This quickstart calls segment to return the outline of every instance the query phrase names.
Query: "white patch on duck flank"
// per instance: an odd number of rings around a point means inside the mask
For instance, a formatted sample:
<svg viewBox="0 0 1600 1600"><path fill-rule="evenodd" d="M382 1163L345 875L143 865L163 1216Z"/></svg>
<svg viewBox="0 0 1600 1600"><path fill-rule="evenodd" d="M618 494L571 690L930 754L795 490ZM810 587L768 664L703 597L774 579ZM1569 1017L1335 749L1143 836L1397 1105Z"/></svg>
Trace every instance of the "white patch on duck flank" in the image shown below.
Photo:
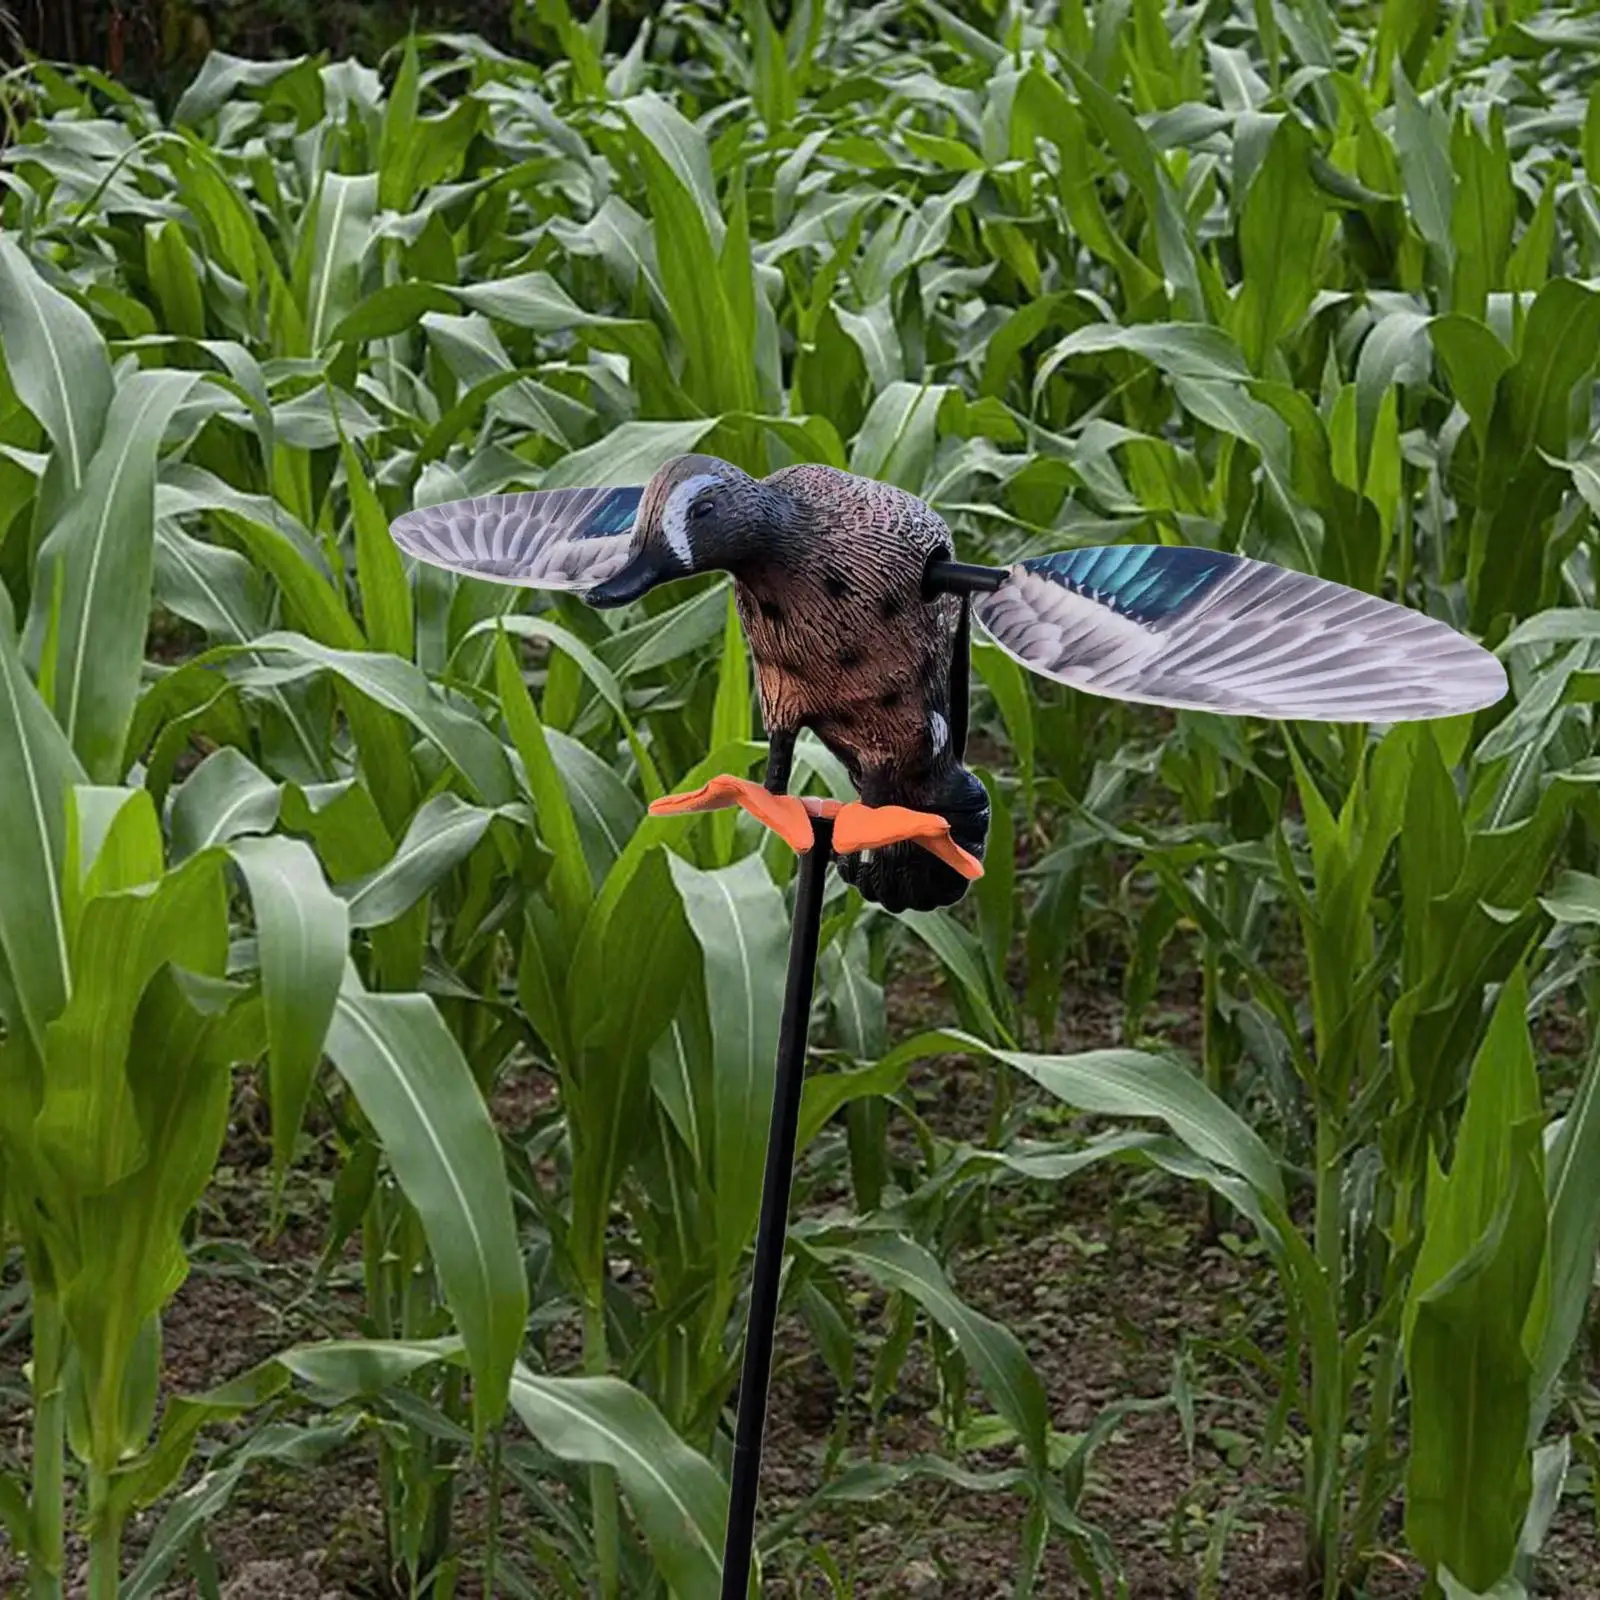
<svg viewBox="0 0 1600 1600"><path fill-rule="evenodd" d="M689 506L703 489L721 483L722 479L714 474L700 474L689 478L674 487L669 496L662 515L662 531L669 548L684 565L692 569L694 564L687 524Z"/></svg>
<svg viewBox="0 0 1600 1600"><path fill-rule="evenodd" d="M944 715L934 711L929 718L929 728L933 743L933 750L936 755L945 748L949 741L949 727Z"/></svg>

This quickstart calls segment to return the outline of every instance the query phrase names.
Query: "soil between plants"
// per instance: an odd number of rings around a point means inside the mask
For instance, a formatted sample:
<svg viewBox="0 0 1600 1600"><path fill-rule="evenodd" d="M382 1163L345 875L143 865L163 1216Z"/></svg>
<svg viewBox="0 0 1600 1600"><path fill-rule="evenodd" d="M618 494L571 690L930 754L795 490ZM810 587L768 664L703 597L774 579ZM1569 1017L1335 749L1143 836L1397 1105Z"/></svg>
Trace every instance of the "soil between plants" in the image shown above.
<svg viewBox="0 0 1600 1600"><path fill-rule="evenodd" d="M1293 1470L1264 1475L1254 1457L1271 1405L1228 1355L1245 1332L1270 1348L1280 1314L1270 1268L1246 1239L1209 1230L1204 1195L1175 1181L1105 1166L1056 1185L1008 1185L993 1191L986 1238L959 1252L949 1270L958 1293L1019 1336L1043 1380L1055 1431L1079 1435L1112 1403L1138 1397L1152 1407L1125 1417L1094 1457L1080 1514L1109 1536L1125 1568L1130 1600L1287 1600L1302 1593ZM164 1389L192 1393L221 1382L295 1341L356 1333L361 1306L352 1253L312 1292L331 1171L319 1151L292 1176L286 1230L266 1242L268 1150L263 1112L247 1083L239 1097L223 1166L205 1204L195 1267L166 1316ZM853 1583L852 1594L895 1600L1000 1600L1013 1594L1024 1506L1021 1498L913 1480L883 1500L818 1513L768 1570L767 1600L821 1600L836 1593L809 1552L822 1546ZM386 1593L375 1450L366 1442L304 1474L266 1467L252 1471L211 1531L225 1600L368 1600ZM872 1442L863 1357L853 1398L842 1397L798 1316L781 1326L763 1476L763 1521L770 1523L821 1485L832 1446L860 1453ZM1561 1600L1600 1600L1600 1550L1593 1497L1581 1468L1571 1476L1541 1563L1539 1595ZM943 1058L920 1063L906 1089L918 1113L941 1138L982 1141L996 1080L973 1062ZM883 1460L948 1450L938 1420L937 1385L924 1341L916 1342L875 1440ZM1122 1044L1115 978L1103 972L1075 977L1064 996L1064 1051ZM27 1347L0 1323L0 1441L13 1458L27 1455L22 1367ZM895 1037L948 1013L935 979L911 967L890 986L890 1030ZM1421 1595L1421 1572L1403 1557L1397 1507L1384 1529L1393 1551L1379 1558L1364 1593L1372 1600ZM549 1098L542 1080L516 1075L502 1085L494 1105L502 1127L517 1128ZM1088 1593L1059 1538L1052 1537L1035 1592L1068 1600ZM1164 1037L1192 1047L1197 1029L1192 986L1178 978L1157 1019ZM0 1538L0 1596L21 1595L20 1568ZM482 1522L482 1483L465 1483L460 1526ZM157 1507L128 1529L127 1555L136 1558L163 1508ZM84 1595L83 1550L76 1540L68 1556L73 1600ZM1180 1366L1193 1415L1189 1428L1172 1396ZM187 1578L160 1589L161 1600L199 1596ZM515 1494L504 1507L508 1549L517 1552ZM1004 1450L963 1460L976 1470L1007 1465ZM483 1593L472 1572L457 1591L468 1600ZM1563 1055L1582 1041L1548 1040Z"/></svg>

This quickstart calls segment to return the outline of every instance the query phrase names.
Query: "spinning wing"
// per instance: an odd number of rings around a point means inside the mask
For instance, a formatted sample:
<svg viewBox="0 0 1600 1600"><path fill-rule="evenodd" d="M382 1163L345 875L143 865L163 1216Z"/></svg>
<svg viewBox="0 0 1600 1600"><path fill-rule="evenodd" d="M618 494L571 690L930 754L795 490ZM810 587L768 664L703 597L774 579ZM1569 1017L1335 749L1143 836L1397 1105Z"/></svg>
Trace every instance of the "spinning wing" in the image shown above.
<svg viewBox="0 0 1600 1600"><path fill-rule="evenodd" d="M1158 546L1111 546L1080 549L1021 562L998 590L974 600L974 614L995 643L1030 669L1096 695L1156 705L1282 719L1389 723L1442 717L1480 709L1500 699L1508 687L1505 671L1490 653L1438 620L1339 584L1238 556L1197 548Z"/></svg>
<svg viewBox="0 0 1600 1600"><path fill-rule="evenodd" d="M415 510L394 521L390 534L401 548L427 563L495 582L557 590L585 590L605 580L626 564L642 488L575 488L478 497Z"/></svg>

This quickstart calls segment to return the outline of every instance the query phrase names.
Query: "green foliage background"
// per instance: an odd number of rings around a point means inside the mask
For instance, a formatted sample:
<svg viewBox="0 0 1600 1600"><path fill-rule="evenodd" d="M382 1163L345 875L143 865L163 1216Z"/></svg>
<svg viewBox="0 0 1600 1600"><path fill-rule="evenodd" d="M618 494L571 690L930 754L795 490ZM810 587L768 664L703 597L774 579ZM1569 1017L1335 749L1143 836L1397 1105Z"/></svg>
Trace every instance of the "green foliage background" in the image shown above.
<svg viewBox="0 0 1600 1600"><path fill-rule="evenodd" d="M980 647L975 723L997 823L987 875L956 914L886 916L834 885L803 1130L802 1203L785 1294L868 1429L766 1539L765 1572L851 1586L850 1541L812 1537L921 1478L1021 1496L1015 1592L1067 1581L1118 1594L1123 1560L1094 1519L1093 1458L1132 1400L1068 1436L1021 1340L959 1298L960 1264L1002 1186L1062 1183L1097 1162L1204 1186L1272 1264L1278 1308L1227 1355L1266 1397L1257 1464L1293 1470L1310 1592L1359 1594L1401 1537L1433 1594L1532 1593L1548 1523L1593 1456L1593 1397L1578 1363L1600 1233L1600 1063L1552 1073L1534 1043L1553 1014L1591 1019L1596 961L1595 547L1600 125L1593 16L1573 7L1121 4L662 7L641 30L533 6L527 59L462 35L409 38L376 60L208 55L176 93L146 98L100 67L30 63L9 75L0 283L0 1158L7 1234L29 1281L33 1444L0 1474L0 1516L39 1596L60 1595L68 1511L89 1539L93 1596L150 1594L181 1561L207 1581L207 1528L252 1462L377 1451L393 1592L447 1594L469 1568L517 1593L714 1594L748 1253L757 1208L792 858L740 816L651 821L646 801L763 755L741 634L718 580L680 585L621 615L406 565L385 529L407 506L525 487L641 482L671 455L706 448L756 471L816 459L902 484L937 507L973 560L1128 539L1210 544L1309 569L1441 615L1503 653L1513 692L1479 717L1395 730L1242 724L1101 703L1034 680ZM303 1157L308 1114L335 1151L327 1257L360 1240L360 1336L289 1350L204 1396L159 1397L160 1317L187 1270L188 1219L223 1139L234 1069L260 1065L279 1184ZM996 1087L982 1146L940 1138L904 1090L914 1063L958 1055L986 1063ZM1063 965L1081 949L1109 950L1125 1013L1123 1048L1060 1055ZM915 1340L938 1375L942 1455L877 1460L877 1429ZM883 990L912 958L937 967L951 1029L891 1040ZM1163 972L1199 967L1203 1032L1192 1061L1151 1036ZM466 1473L520 1490L525 1524L462 1543L455 1495ZM502 1138L486 1109L497 1085L531 1072L550 1092L529 1133ZM803 743L799 781L846 795L836 762ZM135 1560L120 1545L131 1512L163 1510ZM242 1423L196 1481L190 1452Z"/></svg>

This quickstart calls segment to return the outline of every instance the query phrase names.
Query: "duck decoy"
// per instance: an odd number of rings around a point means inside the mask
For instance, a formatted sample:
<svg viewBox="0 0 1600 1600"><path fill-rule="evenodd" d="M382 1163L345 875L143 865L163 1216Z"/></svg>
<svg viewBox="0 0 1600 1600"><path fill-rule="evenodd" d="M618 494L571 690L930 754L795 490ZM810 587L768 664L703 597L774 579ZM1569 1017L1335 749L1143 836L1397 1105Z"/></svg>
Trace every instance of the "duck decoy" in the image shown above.
<svg viewBox="0 0 1600 1600"><path fill-rule="evenodd" d="M740 779L657 803L659 812L738 804L806 839L812 818L787 796L797 734L808 726L841 760L861 802L835 820L838 871L866 897L892 911L933 909L957 901L980 870L990 817L985 788L965 766L971 615L1000 648L1031 670L1096 695L1160 706L1286 719L1397 722L1480 710L1505 694L1506 673L1493 655L1436 619L1320 578L1212 549L1161 545L1088 546L996 568L957 562L950 528L927 503L900 488L818 464L790 466L759 480L724 460L694 453L666 462L642 488L561 489L484 497L416 510L393 523L392 537L419 560L492 581L578 592L591 606L620 606L675 578L716 570L729 572L756 672L769 753L762 795ZM886 808L921 815L920 834Z"/></svg>
<svg viewBox="0 0 1600 1600"><path fill-rule="evenodd" d="M691 454L666 463L644 488L566 489L485 497L413 511L392 524L395 541L423 561L492 581L579 592L593 606L625 605L667 580L713 570L729 571L757 675L770 752L763 786L720 775L695 792L654 801L658 815L742 805L801 853L743 1356L722 1567L722 1600L747 1600L765 1418L826 871L831 858L864 896L894 911L952 904L979 873L990 815L985 790L965 766L971 615L1000 648L1033 671L1091 693L1146 704L1287 719L1395 722L1473 712L1502 698L1507 678L1497 659L1441 622L1329 581L1207 548L1141 545L1080 548L996 568L957 562L949 528L927 504L901 489L821 465L792 466L759 480L715 457ZM850 804L788 795L796 735L808 726L840 757L861 800Z"/></svg>

